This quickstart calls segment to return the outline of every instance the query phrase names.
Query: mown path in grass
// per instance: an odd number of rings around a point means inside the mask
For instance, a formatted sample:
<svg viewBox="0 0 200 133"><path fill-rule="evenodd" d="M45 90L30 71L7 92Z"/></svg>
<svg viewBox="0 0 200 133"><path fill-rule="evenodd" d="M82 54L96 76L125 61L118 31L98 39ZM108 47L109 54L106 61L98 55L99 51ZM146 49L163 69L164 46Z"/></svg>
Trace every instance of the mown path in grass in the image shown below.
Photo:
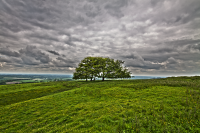
<svg viewBox="0 0 200 133"><path fill-rule="evenodd" d="M78 87L78 84L84 84L82 83L78 83L74 84L69 82L50 82L46 83L32 83L26 84L8 85L1 85L0 88L0 107L2 106L9 105L15 103L24 101L41 97L54 94L57 93L73 89Z"/></svg>
<svg viewBox="0 0 200 133"><path fill-rule="evenodd" d="M0 107L0 132L53 132L126 132L124 133L134 132L196 132L200 131L200 106L199 108L200 102L199 92L200 78L190 78L190 81L186 78L150 79L152 80L108 81L82 82L78 81L58 82L52 82L51 85L63 87L64 83L71 87L71 89L63 92L55 93L41 97L28 100L3 106ZM33 89L39 91L43 90L42 84L31 84L34 86L40 85L41 88ZM30 86L23 90L27 92L31 86ZM6 94L14 93L10 91ZM12 89L16 91L17 89Z"/></svg>

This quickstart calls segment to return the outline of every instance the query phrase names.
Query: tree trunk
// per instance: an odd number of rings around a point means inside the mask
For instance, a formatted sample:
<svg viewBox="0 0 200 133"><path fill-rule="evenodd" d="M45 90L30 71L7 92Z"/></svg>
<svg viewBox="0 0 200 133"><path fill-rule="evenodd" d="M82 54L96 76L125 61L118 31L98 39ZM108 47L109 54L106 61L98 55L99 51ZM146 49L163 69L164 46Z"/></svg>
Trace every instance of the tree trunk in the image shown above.
<svg viewBox="0 0 200 133"><path fill-rule="evenodd" d="M92 82L92 78L91 76L91 80Z"/></svg>
<svg viewBox="0 0 200 133"><path fill-rule="evenodd" d="M87 77L86 80L87 82Z"/></svg>
<svg viewBox="0 0 200 133"><path fill-rule="evenodd" d="M104 77L103 76L102 81L104 81Z"/></svg>
<svg viewBox="0 0 200 133"><path fill-rule="evenodd" d="M94 76L94 80L95 82L95 78Z"/></svg>

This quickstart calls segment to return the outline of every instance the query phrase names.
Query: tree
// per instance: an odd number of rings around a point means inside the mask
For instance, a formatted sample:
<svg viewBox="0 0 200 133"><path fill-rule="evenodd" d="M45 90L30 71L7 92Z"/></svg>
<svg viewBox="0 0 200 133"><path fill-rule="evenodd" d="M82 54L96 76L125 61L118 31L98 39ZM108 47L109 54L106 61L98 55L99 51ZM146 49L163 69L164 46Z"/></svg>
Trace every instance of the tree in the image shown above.
<svg viewBox="0 0 200 133"><path fill-rule="evenodd" d="M71 78L76 80L79 79L85 79L85 78L84 74L83 69L79 68L77 68L75 73L73 73L73 78ZM86 80L87 82L87 77Z"/></svg>
<svg viewBox="0 0 200 133"><path fill-rule="evenodd" d="M98 60L98 64L99 62L97 69L99 70L98 73L99 71L98 76L100 79L101 77L103 82L104 80L104 79L107 75L108 74L110 69L109 66L109 60L110 62L109 58L99 58Z"/></svg>
<svg viewBox="0 0 200 133"><path fill-rule="evenodd" d="M76 69L74 74L73 75L73 79L86 79L86 82L89 77L90 78L92 82L93 77L95 81L95 77L102 78L102 80L103 82L105 78L130 78L130 72L128 72L128 69L124 68L123 69L122 63L123 65L124 61L111 59L108 57L105 58L101 57L87 57L83 59Z"/></svg>
<svg viewBox="0 0 200 133"><path fill-rule="evenodd" d="M95 81L95 77L98 76L98 71L99 73L98 68L98 62L97 57L86 57L89 59L89 64L88 62L89 67L88 72L89 72L91 81L92 81L93 77Z"/></svg>

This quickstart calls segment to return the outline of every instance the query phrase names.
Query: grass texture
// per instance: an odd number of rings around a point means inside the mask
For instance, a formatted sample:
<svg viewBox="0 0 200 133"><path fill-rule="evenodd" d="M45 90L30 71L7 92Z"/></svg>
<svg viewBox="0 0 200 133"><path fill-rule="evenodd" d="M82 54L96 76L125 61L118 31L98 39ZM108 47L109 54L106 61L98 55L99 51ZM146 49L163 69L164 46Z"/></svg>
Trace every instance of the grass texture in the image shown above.
<svg viewBox="0 0 200 133"><path fill-rule="evenodd" d="M169 133L167 132L182 133L187 132L196 133L200 132L200 77L196 76L194 77L174 77L163 79L133 80L121 80L97 81L88 82L82 81L65 81L42 83L35 83L12 85L4 85L0 86L0 132L7 133L60 133L78 133L82 132L89 133L134 133L153 132Z"/></svg>

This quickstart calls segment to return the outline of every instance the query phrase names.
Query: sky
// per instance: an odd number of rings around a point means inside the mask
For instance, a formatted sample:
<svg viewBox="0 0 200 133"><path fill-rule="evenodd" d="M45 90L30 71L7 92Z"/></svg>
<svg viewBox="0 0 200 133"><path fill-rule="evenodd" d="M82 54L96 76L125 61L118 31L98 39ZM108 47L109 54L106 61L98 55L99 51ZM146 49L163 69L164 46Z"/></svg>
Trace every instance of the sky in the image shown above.
<svg viewBox="0 0 200 133"><path fill-rule="evenodd" d="M145 75L149 76L154 75L166 76L193 75L200 75L200 0L0 0L0 72L19 73L49 73L72 74L80 61L89 56L97 57L95 56L108 57L117 60L121 60L125 61L124 66L126 66L133 75Z"/></svg>

